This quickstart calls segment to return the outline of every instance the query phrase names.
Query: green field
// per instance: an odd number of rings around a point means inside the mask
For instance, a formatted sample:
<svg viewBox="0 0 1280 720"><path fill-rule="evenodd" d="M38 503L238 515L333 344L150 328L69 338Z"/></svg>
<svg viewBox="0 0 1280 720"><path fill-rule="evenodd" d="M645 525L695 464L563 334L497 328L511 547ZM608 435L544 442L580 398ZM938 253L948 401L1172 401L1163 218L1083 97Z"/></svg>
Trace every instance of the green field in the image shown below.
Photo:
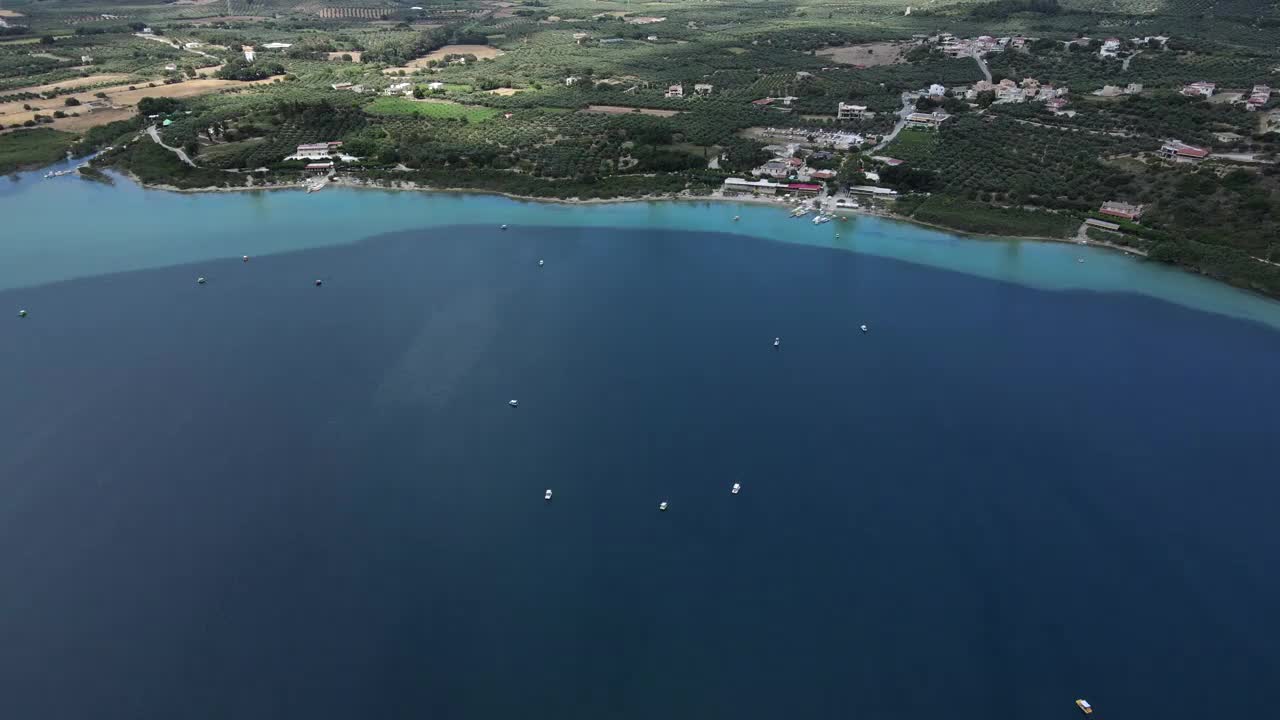
<svg viewBox="0 0 1280 720"><path fill-rule="evenodd" d="M486 107L462 105L454 103L429 100L411 100L407 98L391 97L380 97L365 107L366 111L374 115L393 116L418 116L426 118L461 120L469 122L482 122L499 114L498 110Z"/></svg>
<svg viewBox="0 0 1280 720"><path fill-rule="evenodd" d="M69 148L76 138L74 134L52 130L46 127L0 134L0 174L12 172L19 169L37 167L55 162L63 158Z"/></svg>

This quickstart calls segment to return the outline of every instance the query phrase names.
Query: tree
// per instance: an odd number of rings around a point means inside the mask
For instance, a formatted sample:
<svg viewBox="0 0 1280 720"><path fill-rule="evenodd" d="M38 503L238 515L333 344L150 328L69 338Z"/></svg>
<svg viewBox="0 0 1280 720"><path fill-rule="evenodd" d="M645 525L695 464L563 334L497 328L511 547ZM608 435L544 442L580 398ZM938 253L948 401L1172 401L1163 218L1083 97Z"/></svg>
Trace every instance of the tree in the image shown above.
<svg viewBox="0 0 1280 720"><path fill-rule="evenodd" d="M45 35L40 37L39 44L46 45L51 45L55 43L55 38L50 35Z"/></svg>
<svg viewBox="0 0 1280 720"><path fill-rule="evenodd" d="M81 104L79 100L74 97L67 97L63 103L67 106L77 106Z"/></svg>

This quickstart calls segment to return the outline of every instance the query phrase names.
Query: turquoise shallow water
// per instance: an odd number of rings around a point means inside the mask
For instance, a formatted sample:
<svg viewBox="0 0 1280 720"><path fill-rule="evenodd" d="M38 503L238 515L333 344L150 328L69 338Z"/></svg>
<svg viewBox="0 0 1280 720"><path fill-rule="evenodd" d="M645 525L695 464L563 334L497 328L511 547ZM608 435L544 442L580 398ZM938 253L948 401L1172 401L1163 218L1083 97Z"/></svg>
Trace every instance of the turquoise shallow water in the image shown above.
<svg viewBox="0 0 1280 720"><path fill-rule="evenodd" d="M895 221L863 216L819 226L788 218L782 209L754 204L698 202L661 202L570 205L513 200L499 196L332 188L311 196L302 191L190 194L145 190L121 178L113 188L68 177L43 181L38 173L26 173L20 181L0 180L0 200L4 231L0 246L0 289L25 287L81 277L246 254L259 255L343 244L380 233L455 224L496 223L530 226L642 228L730 232L791 243L840 248L1037 288L1139 293L1187 307L1257 321L1280 329L1280 303L1171 268L1110 251L1057 243L965 237Z"/></svg>

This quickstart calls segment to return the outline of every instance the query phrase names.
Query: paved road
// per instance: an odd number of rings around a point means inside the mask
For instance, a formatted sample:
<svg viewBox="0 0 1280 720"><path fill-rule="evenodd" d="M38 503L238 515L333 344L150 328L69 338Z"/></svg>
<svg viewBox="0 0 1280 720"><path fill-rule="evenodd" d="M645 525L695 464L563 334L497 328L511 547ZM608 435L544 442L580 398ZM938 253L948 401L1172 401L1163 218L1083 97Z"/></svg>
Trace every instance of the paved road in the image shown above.
<svg viewBox="0 0 1280 720"><path fill-rule="evenodd" d="M190 158L183 149L166 145L161 138L156 126L152 125L147 128L147 133L156 144L174 153L186 164L192 167L198 167Z"/></svg>
<svg viewBox="0 0 1280 720"><path fill-rule="evenodd" d="M903 93L902 97L903 101L903 106L898 113L899 119L890 133L883 138L880 143L873 147L871 152L878 152L891 143L905 126L907 122L907 117L915 111L915 104L916 96L908 93Z"/></svg>
<svg viewBox="0 0 1280 720"><path fill-rule="evenodd" d="M1141 49L1133 53L1125 58L1122 63L1122 71L1126 71L1129 69L1130 63L1134 58L1141 54Z"/></svg>
<svg viewBox="0 0 1280 720"><path fill-rule="evenodd" d="M992 75L984 59L978 54L974 54L972 57L976 62L986 81L991 83L992 79Z"/></svg>

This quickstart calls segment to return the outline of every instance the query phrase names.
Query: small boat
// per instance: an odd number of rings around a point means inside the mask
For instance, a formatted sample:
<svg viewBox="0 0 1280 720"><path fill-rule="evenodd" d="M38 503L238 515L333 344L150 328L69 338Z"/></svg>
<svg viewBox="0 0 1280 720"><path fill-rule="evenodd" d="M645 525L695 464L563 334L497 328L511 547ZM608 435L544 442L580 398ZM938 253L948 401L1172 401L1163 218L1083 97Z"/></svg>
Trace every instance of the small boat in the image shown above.
<svg viewBox="0 0 1280 720"><path fill-rule="evenodd" d="M508 225L506 224L502 224L500 228L500 229L505 231L506 230L508 229Z"/></svg>
<svg viewBox="0 0 1280 720"><path fill-rule="evenodd" d="M733 217L733 221L737 222L738 221L740 220L740 216L736 216L736 215Z"/></svg>
<svg viewBox="0 0 1280 720"><path fill-rule="evenodd" d="M814 225L817 225L829 222L831 221L831 217L827 215L823 214L819 214L812 221Z"/></svg>
<svg viewBox="0 0 1280 720"><path fill-rule="evenodd" d="M790 214L791 217L796 218L801 217L811 212L810 208L801 206L794 209Z"/></svg>
<svg viewBox="0 0 1280 720"><path fill-rule="evenodd" d="M18 312L18 316L21 318L26 318L28 314L26 310L21 308Z"/></svg>
<svg viewBox="0 0 1280 720"><path fill-rule="evenodd" d="M864 333L868 332L868 326L864 324L863 324L861 325L860 326L860 330Z"/></svg>
<svg viewBox="0 0 1280 720"><path fill-rule="evenodd" d="M1076 699L1075 703L1085 715L1091 715L1093 711L1092 707L1087 700L1081 699Z"/></svg>
<svg viewBox="0 0 1280 720"><path fill-rule="evenodd" d="M773 343L773 347L777 348L780 347L780 338L775 338L775 339Z"/></svg>
<svg viewBox="0 0 1280 720"><path fill-rule="evenodd" d="M1077 263L1081 263L1081 264L1085 262L1084 258L1077 258Z"/></svg>
<svg viewBox="0 0 1280 720"><path fill-rule="evenodd" d="M320 279L316 279L313 284L317 287L321 287L323 283L324 282Z"/></svg>
<svg viewBox="0 0 1280 720"><path fill-rule="evenodd" d="M508 402L509 406L514 407L518 407L519 403L516 399L513 399Z"/></svg>
<svg viewBox="0 0 1280 720"><path fill-rule="evenodd" d="M668 507L668 503L666 501L662 501L659 505L659 510L663 512L667 511Z"/></svg>
<svg viewBox="0 0 1280 720"><path fill-rule="evenodd" d="M197 280L198 285L202 285L206 284L206 278L200 276Z"/></svg>
<svg viewBox="0 0 1280 720"><path fill-rule="evenodd" d="M538 265L540 267L544 266L544 260L540 259L539 258Z"/></svg>
<svg viewBox="0 0 1280 720"><path fill-rule="evenodd" d="M552 500L552 490L549 488L545 490L544 499L548 502Z"/></svg>
<svg viewBox="0 0 1280 720"><path fill-rule="evenodd" d="M739 494L741 487L740 483L734 483L731 490L731 494Z"/></svg>
<svg viewBox="0 0 1280 720"><path fill-rule="evenodd" d="M249 256L245 255L243 256L242 257L242 262L246 263L250 260Z"/></svg>

